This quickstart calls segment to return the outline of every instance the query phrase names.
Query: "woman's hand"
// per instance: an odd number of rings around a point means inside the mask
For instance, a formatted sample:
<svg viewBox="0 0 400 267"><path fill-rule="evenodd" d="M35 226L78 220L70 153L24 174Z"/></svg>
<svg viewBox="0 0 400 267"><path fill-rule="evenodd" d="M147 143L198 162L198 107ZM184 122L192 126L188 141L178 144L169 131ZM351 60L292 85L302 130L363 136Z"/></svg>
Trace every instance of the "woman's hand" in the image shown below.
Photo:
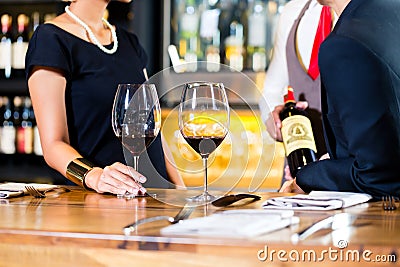
<svg viewBox="0 0 400 267"><path fill-rule="evenodd" d="M87 175L85 181L86 186L93 189L99 193L103 193L107 192L115 194L124 194L128 192L135 195L143 194L147 191L141 184L148 180L144 176L137 172L131 167L130 167L118 162L108 166L103 169L96 167L91 170Z"/></svg>

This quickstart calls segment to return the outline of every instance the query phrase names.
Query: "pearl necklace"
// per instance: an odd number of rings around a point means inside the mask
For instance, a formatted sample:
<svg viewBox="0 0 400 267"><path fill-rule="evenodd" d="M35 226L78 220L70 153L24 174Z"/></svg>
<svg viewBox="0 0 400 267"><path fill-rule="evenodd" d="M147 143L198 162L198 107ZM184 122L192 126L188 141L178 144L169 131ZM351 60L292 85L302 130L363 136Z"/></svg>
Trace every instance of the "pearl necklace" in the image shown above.
<svg viewBox="0 0 400 267"><path fill-rule="evenodd" d="M101 44L87 24L85 23L69 10L69 6L65 6L65 12L73 19L85 29L89 36L89 39L100 49L104 52L108 54L112 54L116 52L118 47L118 42L116 32L113 27L106 19L102 18L102 20L110 30L112 35L113 45L112 49L108 49Z"/></svg>

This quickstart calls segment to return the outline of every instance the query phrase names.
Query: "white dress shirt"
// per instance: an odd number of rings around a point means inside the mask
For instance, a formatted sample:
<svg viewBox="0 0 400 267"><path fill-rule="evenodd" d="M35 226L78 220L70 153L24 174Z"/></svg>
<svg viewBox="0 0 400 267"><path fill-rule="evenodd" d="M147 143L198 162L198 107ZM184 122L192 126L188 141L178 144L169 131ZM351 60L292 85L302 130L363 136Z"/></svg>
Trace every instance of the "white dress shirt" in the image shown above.
<svg viewBox="0 0 400 267"><path fill-rule="evenodd" d="M260 105L261 115L264 122L268 119L270 113L275 107L283 103L283 96L287 93L286 88L289 84L288 70L287 66L286 49L287 39L290 31L295 21L308 0L292 0L285 5L279 19L277 30L275 34L275 40L272 59L266 73L264 84L263 97L260 101ZM314 40L318 25L322 6L316 0L312 0L308 9L300 20L296 34L297 50L300 56L300 63L304 66L306 74L310 61Z"/></svg>

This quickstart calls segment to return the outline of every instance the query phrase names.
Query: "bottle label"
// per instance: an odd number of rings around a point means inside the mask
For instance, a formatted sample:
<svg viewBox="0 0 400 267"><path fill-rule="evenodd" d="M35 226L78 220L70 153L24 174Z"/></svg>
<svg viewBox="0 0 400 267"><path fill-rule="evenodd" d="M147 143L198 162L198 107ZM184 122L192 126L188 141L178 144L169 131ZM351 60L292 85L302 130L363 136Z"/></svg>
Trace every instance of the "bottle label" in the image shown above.
<svg viewBox="0 0 400 267"><path fill-rule="evenodd" d="M36 125L34 128L34 141L33 139L34 145L34 153L37 155L43 155L43 153L41 145L39 133L38 128Z"/></svg>
<svg viewBox="0 0 400 267"><path fill-rule="evenodd" d="M298 149L305 148L311 149L316 152L316 147L313 134L310 120L306 117L301 115L296 115L285 118L282 122L282 126L281 130L283 142L287 156L292 152Z"/></svg>
<svg viewBox="0 0 400 267"><path fill-rule="evenodd" d="M4 126L2 130L1 141L1 149L2 153L7 154L14 154L16 151L15 141L16 135L16 129L12 126Z"/></svg>
<svg viewBox="0 0 400 267"><path fill-rule="evenodd" d="M264 71L266 68L266 63L267 61L266 54L262 52L255 52L252 57L252 67L253 71Z"/></svg>
<svg viewBox="0 0 400 267"><path fill-rule="evenodd" d="M12 58L12 47L10 39L5 41L0 41L0 69L4 69L11 68Z"/></svg>
<svg viewBox="0 0 400 267"><path fill-rule="evenodd" d="M33 151L33 128L31 127L26 127L24 132L25 136L24 135L25 144L24 149L26 154L31 154Z"/></svg>
<svg viewBox="0 0 400 267"><path fill-rule="evenodd" d="M266 26L267 26L266 16L258 15L252 15L249 17L248 24L249 31L248 36L248 44L249 46L258 47L264 47L266 43L267 38L266 36L267 30Z"/></svg>
<svg viewBox="0 0 400 267"><path fill-rule="evenodd" d="M28 43L26 42L14 42L12 48L12 64L13 68L18 69L24 69L25 67L25 56L28 49Z"/></svg>
<svg viewBox="0 0 400 267"><path fill-rule="evenodd" d="M16 140L17 146L17 152L23 154L31 154L33 149L33 128L28 126L29 127L18 127L17 132L17 142Z"/></svg>
<svg viewBox="0 0 400 267"><path fill-rule="evenodd" d="M181 33L183 38L189 38L195 36L197 36L197 32L199 23L199 17L196 15L198 14L183 14L181 20L181 25L180 23L181 29Z"/></svg>

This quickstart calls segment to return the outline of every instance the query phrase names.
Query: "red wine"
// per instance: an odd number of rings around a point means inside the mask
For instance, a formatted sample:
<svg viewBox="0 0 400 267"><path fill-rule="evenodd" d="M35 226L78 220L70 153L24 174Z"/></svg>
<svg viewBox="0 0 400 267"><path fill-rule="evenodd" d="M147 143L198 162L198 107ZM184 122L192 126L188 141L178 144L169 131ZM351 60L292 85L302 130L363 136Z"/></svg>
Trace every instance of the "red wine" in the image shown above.
<svg viewBox="0 0 400 267"><path fill-rule="evenodd" d="M139 156L142 152L146 150L146 149L152 142L152 141L157 137L153 134L149 135L133 136L124 136L123 139L123 145L131 152L133 156Z"/></svg>
<svg viewBox="0 0 400 267"><path fill-rule="evenodd" d="M282 122L282 126L281 130L283 142L290 171L292 177L296 177L297 171L306 165L311 162L316 161L316 147L312 129L311 123L305 111L297 109L292 87L288 87L288 93L285 97L285 106L280 114L280 118Z"/></svg>
<svg viewBox="0 0 400 267"><path fill-rule="evenodd" d="M211 136L209 137L186 136L184 136L184 137L184 138L191 147L198 153L203 157L207 157L210 154L221 144L225 137L218 136L218 137Z"/></svg>

